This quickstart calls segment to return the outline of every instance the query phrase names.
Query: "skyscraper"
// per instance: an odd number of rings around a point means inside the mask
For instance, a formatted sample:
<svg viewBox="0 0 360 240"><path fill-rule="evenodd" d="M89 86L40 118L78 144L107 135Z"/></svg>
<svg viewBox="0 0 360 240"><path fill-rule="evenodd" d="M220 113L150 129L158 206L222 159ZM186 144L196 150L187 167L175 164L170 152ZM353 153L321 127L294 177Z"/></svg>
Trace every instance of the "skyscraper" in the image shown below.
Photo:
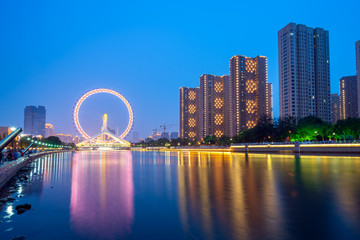
<svg viewBox="0 0 360 240"><path fill-rule="evenodd" d="M39 107L33 106L27 106L25 107L24 116L24 133L27 134L36 135L40 135L45 138L45 130L46 114L46 110L44 106L37 106Z"/></svg>
<svg viewBox="0 0 360 240"><path fill-rule="evenodd" d="M327 122L331 122L330 105L330 85L329 32L321 28L311 28L301 24L290 23L278 32L279 79L280 95L280 117L293 116L298 118L302 118L310 115L318 117Z"/></svg>
<svg viewBox="0 0 360 240"><path fill-rule="evenodd" d="M54 130L54 128L52 124L45 124L45 138L50 137L48 136L53 136L55 135Z"/></svg>
<svg viewBox="0 0 360 240"><path fill-rule="evenodd" d="M225 117L224 90L224 84L229 81L229 76L226 75L222 76L217 76L209 74L205 74L200 77L200 91L201 101L202 105L200 106L202 111L200 115L201 119L201 125L202 129L201 133L201 137L211 136L214 135L218 137L225 135L225 124L226 126Z"/></svg>
<svg viewBox="0 0 360 240"><path fill-rule="evenodd" d="M180 111L179 118L179 123L180 138L196 140L201 138L200 128L201 129L199 116L201 103L200 92L200 88L193 88L181 87L179 90L179 113Z"/></svg>
<svg viewBox="0 0 360 240"><path fill-rule="evenodd" d="M358 116L360 119L360 40L355 43L356 57L356 65L357 83L357 87L358 95L357 93L358 99Z"/></svg>
<svg viewBox="0 0 360 240"><path fill-rule="evenodd" d="M358 117L358 97L356 76L349 76L345 77L340 78L340 95L341 113L340 115L341 119L345 119L354 117Z"/></svg>
<svg viewBox="0 0 360 240"><path fill-rule="evenodd" d="M332 123L336 123L340 118L341 107L340 102L340 97L336 92L335 94L331 94L331 107Z"/></svg>
<svg viewBox="0 0 360 240"><path fill-rule="evenodd" d="M263 56L258 56L254 58L238 55L230 58L230 79L229 84L225 90L225 94L230 96L225 98L225 104L229 106L228 113L229 119L226 119L226 123L230 125L230 129L226 129L226 134L231 136L235 135L243 130L251 128L255 126L261 116L266 115L270 117L272 116L272 93L271 95L272 87L267 82L267 58Z"/></svg>

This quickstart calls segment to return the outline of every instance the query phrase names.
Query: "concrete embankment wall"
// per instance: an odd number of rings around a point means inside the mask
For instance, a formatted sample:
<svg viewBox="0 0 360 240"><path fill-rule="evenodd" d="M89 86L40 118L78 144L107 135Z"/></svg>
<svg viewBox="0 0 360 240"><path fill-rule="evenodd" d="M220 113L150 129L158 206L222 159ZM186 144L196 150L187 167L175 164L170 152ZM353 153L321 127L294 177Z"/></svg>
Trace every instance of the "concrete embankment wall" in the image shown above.
<svg viewBox="0 0 360 240"><path fill-rule="evenodd" d="M354 143L350 144L295 144L273 145L269 145L271 144L265 145L231 145L231 152L238 152L259 153L265 153L263 152L270 153L282 152L305 153L349 153L351 154L356 153L360 153L360 143Z"/></svg>
<svg viewBox="0 0 360 240"><path fill-rule="evenodd" d="M27 157L22 157L18 159L8 163L0 168L0 189L2 189L11 178L16 175L17 172L22 168L34 160L43 156L56 153L62 152L64 151L59 151L57 152L47 152L41 153Z"/></svg>

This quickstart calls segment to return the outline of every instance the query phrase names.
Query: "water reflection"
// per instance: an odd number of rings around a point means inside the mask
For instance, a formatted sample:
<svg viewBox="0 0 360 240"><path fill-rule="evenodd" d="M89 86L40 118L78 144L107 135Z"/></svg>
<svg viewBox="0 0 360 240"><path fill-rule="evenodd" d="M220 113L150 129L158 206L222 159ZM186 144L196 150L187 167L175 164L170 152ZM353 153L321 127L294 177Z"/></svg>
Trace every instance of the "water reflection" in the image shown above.
<svg viewBox="0 0 360 240"><path fill-rule="evenodd" d="M70 211L72 228L74 229L76 235L88 239L113 239L126 236L131 233L131 226L133 219L133 191L132 158L130 152L100 152L95 151L91 152L84 152L75 154L73 161Z"/></svg>
<svg viewBox="0 0 360 240"><path fill-rule="evenodd" d="M300 158L287 155L261 155L196 153L184 152L179 154L178 181L180 218L184 229L190 236L209 239L225 238L232 239L287 239L292 238L301 239L306 238L319 239L354 238L359 236L360 215L358 210L360 206L359 195L359 158L306 156Z"/></svg>
<svg viewBox="0 0 360 240"><path fill-rule="evenodd" d="M107 152L94 151L58 154L45 157L35 162L29 175L29 180L17 189L16 195L25 195L12 203L8 203L2 207L0 230L3 238L10 239L17 235L25 235L35 239L142 239L146 238L163 239L360 239L360 157L309 156L227 153L189 152L123 152L119 151ZM17 216L13 206L21 202L30 202L36 209Z"/></svg>

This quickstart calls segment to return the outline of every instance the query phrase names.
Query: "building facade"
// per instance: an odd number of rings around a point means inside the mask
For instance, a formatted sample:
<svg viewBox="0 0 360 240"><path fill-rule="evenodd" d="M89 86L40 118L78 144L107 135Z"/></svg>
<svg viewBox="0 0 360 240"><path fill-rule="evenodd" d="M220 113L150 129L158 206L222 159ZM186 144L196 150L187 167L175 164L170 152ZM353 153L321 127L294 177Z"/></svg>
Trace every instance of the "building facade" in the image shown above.
<svg viewBox="0 0 360 240"><path fill-rule="evenodd" d="M229 80L229 76L226 75L222 76L217 76L209 74L205 74L200 77L200 96L202 105L200 106L202 111L200 115L201 129L201 137L212 136L220 137L225 135L225 129L226 121L225 119L224 86Z"/></svg>
<svg viewBox="0 0 360 240"><path fill-rule="evenodd" d="M357 81L357 76L348 76L346 77L342 77L340 80L340 106L341 104L340 118L343 119L358 117L358 102Z"/></svg>
<svg viewBox="0 0 360 240"><path fill-rule="evenodd" d="M0 140L4 139L6 137L12 132L10 128L11 127L0 127Z"/></svg>
<svg viewBox="0 0 360 240"><path fill-rule="evenodd" d="M331 115L332 123L336 123L340 118L341 107L340 102L340 98L339 94L335 93L336 94L331 94Z"/></svg>
<svg viewBox="0 0 360 240"><path fill-rule="evenodd" d="M355 43L356 59L356 67L357 83L357 87L358 105L358 116L360 119L360 40Z"/></svg>
<svg viewBox="0 0 360 240"><path fill-rule="evenodd" d="M45 138L45 130L46 114L46 110L44 106L37 106L39 107L33 106L27 106L25 107L24 116L24 132L25 134L36 135L40 135Z"/></svg>
<svg viewBox="0 0 360 240"><path fill-rule="evenodd" d="M53 136L55 135L54 130L54 128L52 124L45 124L45 138L52 136Z"/></svg>
<svg viewBox="0 0 360 240"><path fill-rule="evenodd" d="M200 92L200 88L195 88L181 87L179 90L179 124L180 138L187 139L196 140L201 139L201 124L199 115L201 110L200 109L201 103Z"/></svg>
<svg viewBox="0 0 360 240"><path fill-rule="evenodd" d="M279 79L280 115L282 117L293 116L298 118L302 118L308 116L316 116L327 122L331 122L330 99L330 74L329 43L329 32L321 28L311 28L301 24L290 23L278 32Z"/></svg>
<svg viewBox="0 0 360 240"><path fill-rule="evenodd" d="M226 87L225 92L229 96L225 98L225 104L229 107L227 115L230 118L225 120L229 124L230 128L226 130L226 136L234 136L243 130L253 128L257 123L260 117L266 115L270 117L272 116L272 85L267 83L267 58L263 56L259 56L252 58L240 55L230 58L230 76L229 83Z"/></svg>
<svg viewBox="0 0 360 240"><path fill-rule="evenodd" d="M172 132L170 133L170 137L171 141L173 139L178 139L179 137L179 136L178 132Z"/></svg>

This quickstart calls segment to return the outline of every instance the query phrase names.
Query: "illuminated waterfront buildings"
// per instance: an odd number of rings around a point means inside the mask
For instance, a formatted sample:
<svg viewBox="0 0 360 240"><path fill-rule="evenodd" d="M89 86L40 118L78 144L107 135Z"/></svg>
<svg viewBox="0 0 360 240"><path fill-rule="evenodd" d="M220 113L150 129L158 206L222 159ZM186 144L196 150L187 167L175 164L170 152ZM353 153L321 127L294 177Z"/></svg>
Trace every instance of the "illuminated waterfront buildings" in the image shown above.
<svg viewBox="0 0 360 240"><path fill-rule="evenodd" d="M355 43L356 57L356 65L357 83L357 96L359 96L358 99L358 116L360 119L360 40Z"/></svg>
<svg viewBox="0 0 360 240"><path fill-rule="evenodd" d="M41 135L43 138L45 135L45 130L46 114L46 110L44 106L37 106L39 107L33 106L27 106L25 107L24 116L24 134L35 135Z"/></svg>
<svg viewBox="0 0 360 240"><path fill-rule="evenodd" d="M52 124L45 124L45 138L50 137L48 136L53 136L55 135L54 130L54 128Z"/></svg>
<svg viewBox="0 0 360 240"><path fill-rule="evenodd" d="M255 127L260 117L266 115L272 119L272 84L267 82L267 58L263 56L258 56L253 58L238 55L230 58L230 75L218 76L210 74L203 74L200 78L200 88L180 88L180 138L199 139L209 136L214 136L218 137L225 136L231 137L234 136L243 130Z"/></svg>
<svg viewBox="0 0 360 240"><path fill-rule="evenodd" d="M358 115L358 102L357 89L357 85L356 76L349 76L345 77L340 78L340 103L341 107L340 118L343 119L351 118L359 116Z"/></svg>
<svg viewBox="0 0 360 240"><path fill-rule="evenodd" d="M331 107L332 123L336 123L340 118L341 105L340 104L340 97L336 92L335 94L331 94Z"/></svg>
<svg viewBox="0 0 360 240"><path fill-rule="evenodd" d="M225 130L226 120L225 118L224 87L229 81L229 76L226 75L222 76L217 76L209 74L205 74L200 77L200 95L202 100L200 120L201 124L200 126L201 130L201 137L211 136L214 135L218 137L225 135Z"/></svg>
<svg viewBox="0 0 360 240"><path fill-rule="evenodd" d="M225 135L234 136L243 130L255 127L260 117L266 115L272 118L272 87L270 83L267 83L267 58L263 56L259 56L252 58L240 55L230 58L230 80L228 88L225 90L229 97L226 104L230 106L229 113L230 119L226 122L231 127Z"/></svg>
<svg viewBox="0 0 360 240"><path fill-rule="evenodd" d="M279 79L280 107L280 117L294 116L298 118L302 118L310 115L318 117L327 122L331 122L330 105L330 71L329 48L329 32L321 28L311 28L301 24L290 23L278 32Z"/></svg>
<svg viewBox="0 0 360 240"><path fill-rule="evenodd" d="M200 134L199 119L200 110L199 106L201 106L200 88L195 88L181 87L179 90L179 122L180 138L196 140L201 138Z"/></svg>

